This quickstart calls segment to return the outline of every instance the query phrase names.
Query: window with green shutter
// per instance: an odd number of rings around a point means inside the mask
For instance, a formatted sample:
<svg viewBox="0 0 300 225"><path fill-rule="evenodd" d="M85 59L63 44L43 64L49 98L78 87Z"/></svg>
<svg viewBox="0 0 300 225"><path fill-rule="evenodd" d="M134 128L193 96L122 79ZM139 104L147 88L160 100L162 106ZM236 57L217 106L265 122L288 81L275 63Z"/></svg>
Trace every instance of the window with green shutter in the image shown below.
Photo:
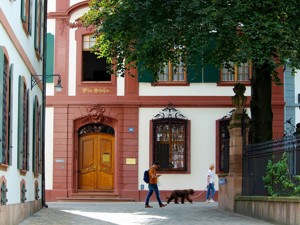
<svg viewBox="0 0 300 225"><path fill-rule="evenodd" d="M8 110L8 139L8 157L9 165L12 165L12 149L13 145L12 140L12 125L13 121L12 117L13 107L14 103L13 105L13 78L14 64L11 64L10 66L9 79L9 84L7 85L9 89L7 92L9 95L9 97L7 101L9 105Z"/></svg>
<svg viewBox="0 0 300 225"><path fill-rule="evenodd" d="M4 53L1 47L0 50L0 117L2 120L3 116L4 107L3 102L3 96L2 94L4 90L3 91L4 73L5 73L4 68L5 66ZM0 147L0 162L1 164L5 164L6 159L5 158L5 148L3 148L3 144L1 142ZM0 131L3 131L3 124L1 120L0 123ZM1 134L1 138L2 140L2 136ZM1 133L2 135L2 132Z"/></svg>
<svg viewBox="0 0 300 225"><path fill-rule="evenodd" d="M23 26L23 27L26 32L27 33L31 35L32 25L32 0L21 0L21 19Z"/></svg>
<svg viewBox="0 0 300 225"><path fill-rule="evenodd" d="M138 66L138 78L139 82L150 83L154 82L154 77L152 73L150 71L144 70L141 69L141 66Z"/></svg>
<svg viewBox="0 0 300 225"><path fill-rule="evenodd" d="M10 128L9 124L10 124L9 120L10 110L10 95L9 97L10 89L10 84L9 67L7 58L4 54L3 50L0 47L0 119L1 117L0 124L0 132L1 130L0 137L1 140L0 145L0 164L9 164L10 158L10 154L9 140Z"/></svg>
<svg viewBox="0 0 300 225"><path fill-rule="evenodd" d="M39 102L37 96L35 96L33 108L33 157L33 171L36 176L39 174L40 170L40 158L41 158L40 153L41 143L40 144L41 136L40 138L41 131L40 133L41 123L41 115Z"/></svg>
<svg viewBox="0 0 300 225"><path fill-rule="evenodd" d="M42 56L42 51L43 33L43 0L35 0L35 16L34 35L34 45L36 52L40 59Z"/></svg>
<svg viewBox="0 0 300 225"><path fill-rule="evenodd" d="M47 33L47 45L46 50L47 48L46 55L47 55L46 58L47 58L46 63L46 74L54 74L54 48L55 50L54 43L54 35L50 33ZM47 84L48 83L52 83L54 82L54 78L55 77L51 76L46 79Z"/></svg>
<svg viewBox="0 0 300 225"><path fill-rule="evenodd" d="M210 64L208 64L204 66L204 70L203 81L205 83L218 83L220 80L220 69Z"/></svg>
<svg viewBox="0 0 300 225"><path fill-rule="evenodd" d="M218 83L220 80L220 69L210 64L202 65L203 61L201 56L195 56L198 62L194 65L190 65L186 68L182 65L180 65L175 69L170 62L165 65L164 71L158 74L158 80L155 84L162 85L167 85L171 83L174 85L181 85L184 83L188 84L189 83ZM154 76L151 72L147 71L143 71L140 69L138 69L138 74L139 82L154 82Z"/></svg>
<svg viewBox="0 0 300 225"><path fill-rule="evenodd" d="M19 169L24 171L29 169L29 156L28 137L28 104L29 90L27 90L27 88L22 76L19 76L19 88L18 115L18 167Z"/></svg>

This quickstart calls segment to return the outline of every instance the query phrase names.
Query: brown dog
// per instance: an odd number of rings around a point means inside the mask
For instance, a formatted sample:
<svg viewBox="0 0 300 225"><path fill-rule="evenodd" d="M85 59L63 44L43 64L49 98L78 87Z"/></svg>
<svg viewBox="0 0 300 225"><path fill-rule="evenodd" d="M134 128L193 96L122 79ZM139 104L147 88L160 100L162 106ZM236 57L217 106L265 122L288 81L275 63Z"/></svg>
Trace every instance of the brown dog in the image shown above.
<svg viewBox="0 0 300 225"><path fill-rule="evenodd" d="M175 190L172 192L170 197L167 197L167 201L168 205L174 198L174 202L175 204L179 204L178 202L178 198L181 198L181 203L184 204L185 200L185 199L191 203L194 201L188 197L190 196L188 195L192 195L194 194L194 190L192 189L185 189L183 190Z"/></svg>

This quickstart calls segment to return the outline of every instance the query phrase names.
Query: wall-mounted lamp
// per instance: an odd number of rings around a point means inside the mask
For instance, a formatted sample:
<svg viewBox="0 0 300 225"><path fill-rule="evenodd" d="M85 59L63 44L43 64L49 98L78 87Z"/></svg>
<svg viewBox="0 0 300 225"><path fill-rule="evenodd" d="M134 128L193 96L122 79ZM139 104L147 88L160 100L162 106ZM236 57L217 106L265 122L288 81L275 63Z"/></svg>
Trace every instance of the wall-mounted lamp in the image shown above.
<svg viewBox="0 0 300 225"><path fill-rule="evenodd" d="M38 77L41 77L45 79L49 79L47 78L58 76L58 80L56 85L54 86L55 90L55 91L60 92L61 92L63 87L62 88L61 81L61 75L57 74L41 75L33 75L32 73L31 78L31 89L37 84L41 83L42 81L43 80Z"/></svg>

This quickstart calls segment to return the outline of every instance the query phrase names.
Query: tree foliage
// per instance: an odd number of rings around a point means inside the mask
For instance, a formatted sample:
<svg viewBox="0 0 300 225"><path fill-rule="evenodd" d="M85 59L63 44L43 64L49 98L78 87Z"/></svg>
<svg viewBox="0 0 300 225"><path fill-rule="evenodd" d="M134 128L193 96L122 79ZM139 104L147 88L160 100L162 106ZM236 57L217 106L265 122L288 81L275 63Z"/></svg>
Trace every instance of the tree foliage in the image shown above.
<svg viewBox="0 0 300 225"><path fill-rule="evenodd" d="M122 74L130 67L139 65L139 69L146 69L150 71L156 76L158 72L162 70L164 63L170 61L176 66L181 59L187 65L199 66L199 55L202 59L204 64L211 63L219 67L223 63L230 62L243 63L251 60L253 67L252 95L251 111L255 126L254 131L264 131L263 133L254 133L255 142L271 139L270 132L265 132L267 130L272 132L271 81L279 82L275 69L288 63L294 68L299 68L300 62L300 1L296 0L283 1L279 0L156 0L146 0L142 1L136 0L90 0L90 10L81 18L85 26L95 26L97 41L95 49L99 57L107 57L118 72ZM259 116L268 122L260 125ZM265 111L263 116L259 114L261 110Z"/></svg>
<svg viewBox="0 0 300 225"><path fill-rule="evenodd" d="M300 180L300 175L292 177L289 173L289 168L288 161L290 160L286 151L282 156L281 159L276 162L274 154L271 161L270 159L267 164L267 168L266 175L262 178L265 184L265 188L266 188L269 195L274 196L299 196L300 194L300 188L299 184Z"/></svg>

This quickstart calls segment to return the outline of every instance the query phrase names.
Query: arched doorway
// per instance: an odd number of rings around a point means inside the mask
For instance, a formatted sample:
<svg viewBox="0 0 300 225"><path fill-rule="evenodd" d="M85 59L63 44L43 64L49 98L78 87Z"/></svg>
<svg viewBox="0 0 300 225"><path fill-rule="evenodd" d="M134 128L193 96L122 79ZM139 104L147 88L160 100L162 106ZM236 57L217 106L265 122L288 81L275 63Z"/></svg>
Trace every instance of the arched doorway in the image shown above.
<svg viewBox="0 0 300 225"><path fill-rule="evenodd" d="M112 127L102 124L89 124L80 128L78 133L79 137L78 162L78 189L81 190L91 191L92 190L113 190L114 186L114 130Z"/></svg>

